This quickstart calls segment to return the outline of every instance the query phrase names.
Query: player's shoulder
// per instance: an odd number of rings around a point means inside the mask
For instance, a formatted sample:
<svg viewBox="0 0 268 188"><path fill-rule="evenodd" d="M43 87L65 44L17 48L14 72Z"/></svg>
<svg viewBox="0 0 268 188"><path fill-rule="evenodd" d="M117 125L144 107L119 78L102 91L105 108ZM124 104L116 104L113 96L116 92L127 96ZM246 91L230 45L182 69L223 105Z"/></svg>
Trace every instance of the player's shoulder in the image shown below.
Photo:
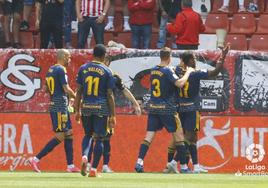
<svg viewBox="0 0 268 188"><path fill-rule="evenodd" d="M196 69L195 71L190 74L207 74L208 72L208 70L206 69Z"/></svg>
<svg viewBox="0 0 268 188"><path fill-rule="evenodd" d="M105 64L102 63L97 65L99 66L107 73L113 75L114 74L112 70L112 69L105 65Z"/></svg>
<svg viewBox="0 0 268 188"><path fill-rule="evenodd" d="M66 73L67 71L65 67L59 64L54 64L56 65L51 66L48 71L49 72L54 72L54 71L58 73L58 72L62 72Z"/></svg>
<svg viewBox="0 0 268 188"><path fill-rule="evenodd" d="M168 73L168 74L171 73L173 73L171 74L175 73L175 67L173 66L166 66L164 67L163 68L163 72Z"/></svg>

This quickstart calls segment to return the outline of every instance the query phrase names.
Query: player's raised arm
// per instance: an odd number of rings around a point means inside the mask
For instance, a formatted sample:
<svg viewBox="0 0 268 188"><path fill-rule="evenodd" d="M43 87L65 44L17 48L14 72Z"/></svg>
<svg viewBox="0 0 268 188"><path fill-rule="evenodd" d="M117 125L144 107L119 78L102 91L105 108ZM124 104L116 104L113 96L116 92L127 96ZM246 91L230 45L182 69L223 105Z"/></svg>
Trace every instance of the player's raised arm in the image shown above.
<svg viewBox="0 0 268 188"><path fill-rule="evenodd" d="M190 67L187 67L187 69L183 77L177 80L175 83L176 86L182 88L187 81L191 72L194 72L194 69Z"/></svg>
<svg viewBox="0 0 268 188"><path fill-rule="evenodd" d="M227 44L222 50L221 56L216 64L216 66L214 70L212 70L208 71L208 76L211 77L217 76L222 69L223 68L223 64L225 60L226 56L228 53L230 48L230 44Z"/></svg>

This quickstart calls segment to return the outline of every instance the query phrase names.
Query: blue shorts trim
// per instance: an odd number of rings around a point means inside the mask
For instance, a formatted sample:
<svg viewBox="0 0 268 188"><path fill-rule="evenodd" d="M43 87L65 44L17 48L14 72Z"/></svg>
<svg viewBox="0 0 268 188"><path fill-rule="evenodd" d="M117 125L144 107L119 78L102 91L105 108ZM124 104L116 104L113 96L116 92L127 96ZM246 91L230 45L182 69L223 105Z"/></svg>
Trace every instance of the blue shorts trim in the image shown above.
<svg viewBox="0 0 268 188"><path fill-rule="evenodd" d="M147 126L147 131L158 131L165 127L168 132L171 133L176 132L177 130L182 128L181 125L180 120L177 113L173 115L166 115L154 114L150 114L148 115Z"/></svg>
<svg viewBox="0 0 268 188"><path fill-rule="evenodd" d="M69 112L50 112L51 120L52 120L53 130L55 132L65 132L71 129L72 129L71 123L70 116Z"/></svg>

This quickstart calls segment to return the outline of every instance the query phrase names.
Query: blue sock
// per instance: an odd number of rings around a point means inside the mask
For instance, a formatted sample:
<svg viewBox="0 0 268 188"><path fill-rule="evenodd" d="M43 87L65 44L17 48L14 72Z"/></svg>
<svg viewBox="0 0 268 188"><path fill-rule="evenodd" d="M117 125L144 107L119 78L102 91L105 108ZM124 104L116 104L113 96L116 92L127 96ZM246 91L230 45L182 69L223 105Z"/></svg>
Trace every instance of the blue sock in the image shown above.
<svg viewBox="0 0 268 188"><path fill-rule="evenodd" d="M140 149L139 153L138 158L143 159L144 159L147 152L149 148L150 144L150 142L149 142L145 140L144 140L140 147Z"/></svg>
<svg viewBox="0 0 268 188"><path fill-rule="evenodd" d="M71 138L65 138L64 143L65 155L66 153L67 164L69 165L73 164L73 139Z"/></svg>
<svg viewBox="0 0 268 188"><path fill-rule="evenodd" d="M92 157L93 153L93 149L94 139L92 139L90 149L89 147L88 158L88 162L91 162Z"/></svg>
<svg viewBox="0 0 268 188"><path fill-rule="evenodd" d="M176 145L176 149L177 153L175 159L177 162L179 159L180 163L181 164L186 164L186 148L184 144L184 142L179 142L174 145Z"/></svg>
<svg viewBox="0 0 268 188"><path fill-rule="evenodd" d="M198 164L198 156L196 144L190 144L189 147L189 149L191 156L193 164Z"/></svg>
<svg viewBox="0 0 268 188"><path fill-rule="evenodd" d="M104 140L103 143L104 147L103 154L103 163L104 165L108 165L110 160L110 150L111 152L110 138L108 140Z"/></svg>
<svg viewBox="0 0 268 188"><path fill-rule="evenodd" d="M101 157L103 153L103 142L100 140L95 140L95 144L93 152L94 152L93 161L92 168L97 168L98 165Z"/></svg>
<svg viewBox="0 0 268 188"><path fill-rule="evenodd" d="M168 147L168 162L171 162L173 160L175 152L175 149L171 147Z"/></svg>
<svg viewBox="0 0 268 188"><path fill-rule="evenodd" d="M87 157L88 155L88 153L90 149L92 138L90 135L85 135L82 141L82 156L86 155Z"/></svg>
<svg viewBox="0 0 268 188"><path fill-rule="evenodd" d="M39 160L40 160L50 152L59 144L60 144L60 141L56 138L54 138L50 140L46 145L36 156Z"/></svg>

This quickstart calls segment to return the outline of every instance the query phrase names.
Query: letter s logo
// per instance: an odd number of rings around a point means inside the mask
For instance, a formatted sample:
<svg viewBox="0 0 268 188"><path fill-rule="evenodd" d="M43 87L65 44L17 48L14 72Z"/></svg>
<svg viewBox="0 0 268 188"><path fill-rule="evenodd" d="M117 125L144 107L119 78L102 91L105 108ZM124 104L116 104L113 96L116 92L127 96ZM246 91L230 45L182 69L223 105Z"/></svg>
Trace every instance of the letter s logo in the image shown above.
<svg viewBox="0 0 268 188"><path fill-rule="evenodd" d="M12 101L19 102L25 101L29 99L34 95L35 91L36 90L41 88L41 79L37 78L32 79L27 76L24 72L25 71L29 71L38 73L39 71L40 73L40 68L32 65L31 64L33 63L34 59L32 56L25 54L17 54L10 58L8 62L8 66L1 74L0 79L3 84L4 85L9 88L16 90L23 91L23 94L19 95L15 95L15 94L9 91L5 94L6 98ZM15 63L20 60L23 60L29 63L30 65L24 64L17 64ZM10 75L14 75L12 76L19 80L21 81L19 82L15 82L12 80L10 80Z"/></svg>

